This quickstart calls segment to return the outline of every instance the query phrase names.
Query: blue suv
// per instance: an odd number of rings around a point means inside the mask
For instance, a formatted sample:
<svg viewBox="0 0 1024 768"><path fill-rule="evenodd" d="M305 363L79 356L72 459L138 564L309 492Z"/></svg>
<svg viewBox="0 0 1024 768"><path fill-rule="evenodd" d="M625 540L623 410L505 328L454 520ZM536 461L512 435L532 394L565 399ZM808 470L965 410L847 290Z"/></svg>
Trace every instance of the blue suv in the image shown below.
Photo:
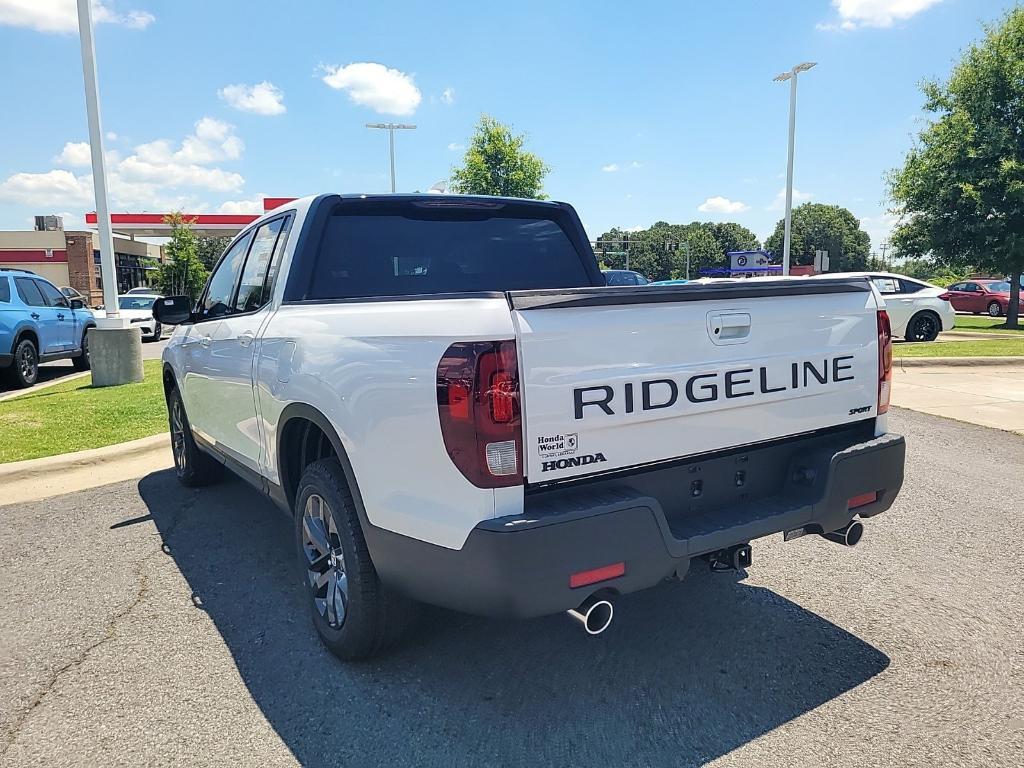
<svg viewBox="0 0 1024 768"><path fill-rule="evenodd" d="M68 299L51 283L29 271L0 268L0 374L5 374L8 384L19 388L32 386L38 378L39 363L69 358L77 371L89 370L87 329L96 325L94 317L80 299Z"/></svg>

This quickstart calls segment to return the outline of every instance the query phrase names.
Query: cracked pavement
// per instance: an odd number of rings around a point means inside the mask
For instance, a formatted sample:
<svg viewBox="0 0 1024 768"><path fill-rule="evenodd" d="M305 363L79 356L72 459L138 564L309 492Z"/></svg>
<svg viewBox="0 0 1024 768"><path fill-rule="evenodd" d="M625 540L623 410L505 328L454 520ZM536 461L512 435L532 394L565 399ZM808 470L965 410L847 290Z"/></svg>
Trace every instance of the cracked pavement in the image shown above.
<svg viewBox="0 0 1024 768"><path fill-rule="evenodd" d="M810 536L784 545L780 537L756 541L749 575L706 573L695 565L686 581L619 599L614 626L600 638L588 638L562 616L521 623L489 621L431 609L401 649L371 662L345 667L322 649L311 628L293 559L291 525L271 504L238 480L195 492L178 487L169 471L44 501L0 507L0 766L191 765L683 765L1016 766L1024 749L1024 593L1016 546L1024 533L1019 506L1024 437L897 409L889 424L908 438L907 482L895 508L868 523L864 541L851 551Z"/></svg>

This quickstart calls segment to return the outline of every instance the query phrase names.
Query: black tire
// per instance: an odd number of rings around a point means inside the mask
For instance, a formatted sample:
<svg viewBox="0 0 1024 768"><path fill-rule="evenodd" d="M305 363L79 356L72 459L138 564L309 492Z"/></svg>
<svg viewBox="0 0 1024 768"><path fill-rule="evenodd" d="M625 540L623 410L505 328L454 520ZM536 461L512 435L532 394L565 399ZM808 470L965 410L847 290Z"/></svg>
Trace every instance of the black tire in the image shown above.
<svg viewBox="0 0 1024 768"><path fill-rule="evenodd" d="M89 328L83 334L81 346L82 353L76 357L72 358L72 363L75 370L80 371L88 371L91 367L88 344Z"/></svg>
<svg viewBox="0 0 1024 768"><path fill-rule="evenodd" d="M909 342L930 342L935 340L941 330L941 321L934 313L925 311L914 315L908 323L905 340Z"/></svg>
<svg viewBox="0 0 1024 768"><path fill-rule="evenodd" d="M160 323L156 323L153 334L149 336L142 339L147 342L154 342L159 341L162 337L162 327Z"/></svg>
<svg viewBox="0 0 1024 768"><path fill-rule="evenodd" d="M994 317L998 317L1002 316L1003 312L1000 303L993 301L988 304L987 308L987 312L989 316Z"/></svg>
<svg viewBox="0 0 1024 768"><path fill-rule="evenodd" d="M187 487L199 487L213 483L223 476L223 465L209 455L200 450L194 440L179 390L173 388L167 398L169 421L176 476L180 483Z"/></svg>
<svg viewBox="0 0 1024 768"><path fill-rule="evenodd" d="M415 616L415 604L390 590L381 583L370 557L351 492L340 464L334 459L320 459L307 466L299 482L294 507L296 548L304 584L307 589L313 622L324 645L340 659L351 661L369 658L397 642Z"/></svg>
<svg viewBox="0 0 1024 768"><path fill-rule="evenodd" d="M6 372L8 381L13 388L25 388L33 386L38 381L38 370L39 362L38 351L35 344L31 339L23 338L15 345L12 363Z"/></svg>

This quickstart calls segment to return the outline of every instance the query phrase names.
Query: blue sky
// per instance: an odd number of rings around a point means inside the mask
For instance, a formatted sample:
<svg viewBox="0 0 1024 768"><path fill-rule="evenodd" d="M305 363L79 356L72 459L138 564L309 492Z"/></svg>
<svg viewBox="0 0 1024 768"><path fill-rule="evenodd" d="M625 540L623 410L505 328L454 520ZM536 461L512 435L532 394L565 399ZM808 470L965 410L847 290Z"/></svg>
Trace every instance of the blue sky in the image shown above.
<svg viewBox="0 0 1024 768"><path fill-rule="evenodd" d="M296 196L326 191L371 192L388 190L387 133L365 129L363 123L395 120L419 125L396 136L399 191L424 190L449 174L482 111L510 123L553 168L544 186L550 197L574 203L592 238L613 226L642 227L657 221L736 220L764 238L782 216L789 86L772 82L773 75L807 59L819 66L800 78L795 183L797 199L843 204L863 220L876 248L889 230L883 173L899 163L923 117L918 81L947 74L959 52L1014 3L995 0L822 0L629 3L545 2L344 3L315 0L293 3L104 0L97 8L96 40L106 147L110 157L113 211L255 211L261 196ZM26 229L33 213L64 213L70 229L94 208L74 0L0 0L0 77L7 113L0 123L0 229Z"/></svg>

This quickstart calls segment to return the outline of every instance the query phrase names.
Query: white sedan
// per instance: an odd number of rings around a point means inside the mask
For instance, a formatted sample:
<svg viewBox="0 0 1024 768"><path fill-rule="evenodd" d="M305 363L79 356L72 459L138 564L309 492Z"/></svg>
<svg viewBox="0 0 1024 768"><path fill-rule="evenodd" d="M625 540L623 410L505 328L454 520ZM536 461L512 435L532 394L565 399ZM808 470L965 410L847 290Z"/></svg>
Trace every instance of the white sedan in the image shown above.
<svg viewBox="0 0 1024 768"><path fill-rule="evenodd" d="M904 275L882 272L844 273L849 276L868 277L885 302L885 308L889 317L893 336L904 338L907 342L922 341L934 341L940 332L951 330L955 324L956 315L946 289ZM834 272L827 276L837 276Z"/></svg>
<svg viewBox="0 0 1024 768"><path fill-rule="evenodd" d="M158 341L162 335L162 325L153 318L152 309L155 300L160 296L151 294L133 294L118 296L119 315L129 320L132 325L139 327L144 341ZM97 317L106 317L106 310L101 306L92 312Z"/></svg>

